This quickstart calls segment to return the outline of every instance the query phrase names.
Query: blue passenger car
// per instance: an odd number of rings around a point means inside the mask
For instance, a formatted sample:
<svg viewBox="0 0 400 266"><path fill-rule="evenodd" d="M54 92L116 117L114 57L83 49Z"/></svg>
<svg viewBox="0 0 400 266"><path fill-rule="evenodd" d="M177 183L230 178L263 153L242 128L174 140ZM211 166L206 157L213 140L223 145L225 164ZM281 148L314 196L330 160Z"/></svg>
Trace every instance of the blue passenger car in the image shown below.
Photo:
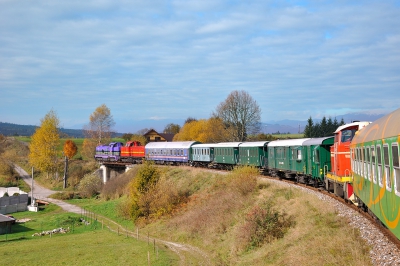
<svg viewBox="0 0 400 266"><path fill-rule="evenodd" d="M196 166L195 167L199 166L203 167L207 167L211 164L210 163L214 161L214 148L217 144L196 144L192 145L192 166Z"/></svg>
<svg viewBox="0 0 400 266"><path fill-rule="evenodd" d="M194 141L183 141L181 142L151 142L146 145L145 148L146 159L153 161L160 164L188 164L192 157L192 145L200 142Z"/></svg>

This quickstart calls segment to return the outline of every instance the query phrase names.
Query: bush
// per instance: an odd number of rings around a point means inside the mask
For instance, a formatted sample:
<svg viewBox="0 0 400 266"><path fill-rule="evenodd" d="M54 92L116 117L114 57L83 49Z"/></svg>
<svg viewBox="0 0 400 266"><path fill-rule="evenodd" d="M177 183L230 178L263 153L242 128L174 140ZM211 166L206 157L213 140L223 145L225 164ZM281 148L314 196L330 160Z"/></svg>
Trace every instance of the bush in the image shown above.
<svg viewBox="0 0 400 266"><path fill-rule="evenodd" d="M156 166L152 162L146 161L143 164L138 166L137 172L133 180L129 183L131 204L132 216L134 220L141 216L148 217L150 213L149 210L149 206L150 194L147 194L148 191L155 186L158 181L160 177L160 172Z"/></svg>
<svg viewBox="0 0 400 266"><path fill-rule="evenodd" d="M78 190L80 191L80 195L85 198L90 198L98 194L102 187L102 182L100 178L94 174L90 174L86 174L80 182L78 186Z"/></svg>
<svg viewBox="0 0 400 266"><path fill-rule="evenodd" d="M236 190L244 196L254 191L257 187L257 177L259 174L258 169L254 167L250 167L246 166L247 167L241 167L235 168L233 172L231 173L232 177L232 179L229 186Z"/></svg>
<svg viewBox="0 0 400 266"><path fill-rule="evenodd" d="M62 200L68 200L76 198L76 194L73 192L58 192L56 193L55 193L49 196L50 198Z"/></svg>
<svg viewBox="0 0 400 266"><path fill-rule="evenodd" d="M270 201L264 208L257 205L252 208L250 212L246 215L245 222L242 226L239 227L237 238L237 246L241 249L249 249L262 246L265 243L269 243L275 239L283 238L283 237L290 227L294 225L294 221L293 217L289 217L284 213L274 210Z"/></svg>
<svg viewBox="0 0 400 266"><path fill-rule="evenodd" d="M16 180L17 175L12 166L9 164L4 160L0 159L0 186L8 187L9 186L13 186L17 185L17 181Z"/></svg>

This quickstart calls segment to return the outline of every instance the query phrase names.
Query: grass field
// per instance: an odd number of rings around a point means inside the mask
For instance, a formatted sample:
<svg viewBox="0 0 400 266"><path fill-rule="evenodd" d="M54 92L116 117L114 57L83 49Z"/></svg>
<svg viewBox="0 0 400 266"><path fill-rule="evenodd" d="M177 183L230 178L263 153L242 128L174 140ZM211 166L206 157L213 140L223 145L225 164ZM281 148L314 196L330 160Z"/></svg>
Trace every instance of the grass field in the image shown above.
<svg viewBox="0 0 400 266"><path fill-rule="evenodd" d="M29 219L31 220L22 224L17 224L13 226L13 233L6 235L0 235L0 265L148 265L148 257L149 255L151 265L176 265L178 258L175 254L161 246L158 245L155 253L153 245L148 245L147 242L139 241L132 237L110 231L105 227L102 229L101 223L97 223L96 229L93 225L84 225L78 221L79 215L70 213L65 213L58 206L50 205L44 209L38 212L23 212L12 214L16 219ZM54 229L59 227L70 228L70 232L65 234L57 234L41 236L31 236L35 233Z"/></svg>

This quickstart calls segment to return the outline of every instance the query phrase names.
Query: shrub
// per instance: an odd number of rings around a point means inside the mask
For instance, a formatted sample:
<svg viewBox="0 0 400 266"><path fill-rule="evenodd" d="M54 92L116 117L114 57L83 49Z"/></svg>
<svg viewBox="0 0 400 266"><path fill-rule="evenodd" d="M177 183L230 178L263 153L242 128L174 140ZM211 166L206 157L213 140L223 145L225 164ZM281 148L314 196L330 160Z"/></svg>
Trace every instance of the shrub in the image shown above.
<svg viewBox="0 0 400 266"><path fill-rule="evenodd" d="M131 204L131 215L134 220L139 217L143 216L147 218L149 214L149 200L150 194L147 196L147 192L156 185L160 177L160 172L157 167L153 163L149 161L145 161L143 164L138 166L137 172L133 180L129 184L130 193L129 193Z"/></svg>
<svg viewBox="0 0 400 266"><path fill-rule="evenodd" d="M53 194L48 197L61 200L68 200L73 199L77 196L76 195L75 193L70 191L69 192L63 191L65 192L58 192Z"/></svg>
<svg viewBox="0 0 400 266"><path fill-rule="evenodd" d="M259 174L258 170L254 167L249 167L245 166L247 167L241 167L235 168L235 170L231 173L232 177L232 179L230 183L230 186L234 189L235 189L244 196L245 195L252 192L256 189L257 185L257 177Z"/></svg>
<svg viewBox="0 0 400 266"><path fill-rule="evenodd" d="M4 187L12 186L16 185L16 177L17 175L14 170L12 166L5 161L0 159L0 186L6 186Z"/></svg>
<svg viewBox="0 0 400 266"><path fill-rule="evenodd" d="M83 197L89 198L94 196L98 194L98 193L101 189L102 185L102 181L99 177L92 173L93 174L86 174L80 182L78 186L78 190L80 191L80 195Z"/></svg>
<svg viewBox="0 0 400 266"><path fill-rule="evenodd" d="M269 243L275 239L283 238L290 227L294 225L294 221L293 217L288 217L286 213L281 213L278 211L273 209L271 202L268 202L264 208L257 205L252 208L250 212L246 215L245 222L242 226L239 227L237 238L237 244L240 249L249 249L262 246L265 243Z"/></svg>

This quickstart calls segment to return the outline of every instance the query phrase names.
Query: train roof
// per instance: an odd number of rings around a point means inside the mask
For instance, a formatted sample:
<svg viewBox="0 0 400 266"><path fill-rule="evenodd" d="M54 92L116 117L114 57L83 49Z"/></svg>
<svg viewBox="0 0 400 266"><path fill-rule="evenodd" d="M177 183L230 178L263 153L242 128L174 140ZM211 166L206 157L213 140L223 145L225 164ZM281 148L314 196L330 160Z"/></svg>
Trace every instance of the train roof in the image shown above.
<svg viewBox="0 0 400 266"><path fill-rule="evenodd" d="M215 144L214 148L215 147L220 148L233 147L237 147L243 142L222 142L224 143L219 143Z"/></svg>
<svg viewBox="0 0 400 266"><path fill-rule="evenodd" d="M351 127L358 126L359 130L370 124L372 122L365 121L361 122L354 122L343 125L338 127L335 132L332 133L337 133L343 130L344 129Z"/></svg>
<svg viewBox="0 0 400 266"><path fill-rule="evenodd" d="M200 143L201 142L193 141L181 141L179 142L149 142L145 147L146 149L151 148L180 148L178 149L185 148L189 148L194 144Z"/></svg>
<svg viewBox="0 0 400 266"><path fill-rule="evenodd" d="M207 148L214 147L218 144L214 143L199 143L201 144L196 144L192 145L192 148Z"/></svg>
<svg viewBox="0 0 400 266"><path fill-rule="evenodd" d="M266 145L270 142L268 141L255 141L253 142L245 142L240 144L239 147L261 147L268 146Z"/></svg>
<svg viewBox="0 0 400 266"><path fill-rule="evenodd" d="M352 141L352 144L362 143L385 138L399 136L400 134L400 108L386 115L375 121L356 133Z"/></svg>
<svg viewBox="0 0 400 266"><path fill-rule="evenodd" d="M317 145L326 144L333 144L334 140L334 136L329 136L331 137L312 138L303 142L303 146Z"/></svg>
<svg viewBox="0 0 400 266"><path fill-rule="evenodd" d="M308 138L300 138L302 139L298 139L282 140L278 140L269 142L268 147L286 146L300 146L306 141L310 139Z"/></svg>

